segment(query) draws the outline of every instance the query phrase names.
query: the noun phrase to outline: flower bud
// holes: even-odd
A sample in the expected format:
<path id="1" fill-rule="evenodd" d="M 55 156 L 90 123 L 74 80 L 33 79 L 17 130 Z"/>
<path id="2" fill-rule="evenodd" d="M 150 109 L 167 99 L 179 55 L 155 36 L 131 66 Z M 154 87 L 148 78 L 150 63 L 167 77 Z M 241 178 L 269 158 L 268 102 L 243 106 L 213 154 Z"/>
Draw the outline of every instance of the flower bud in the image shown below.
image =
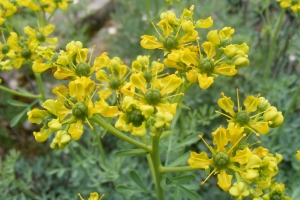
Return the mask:
<path id="1" fill-rule="evenodd" d="M 44 129 L 42 128 L 40 132 L 33 132 L 33 134 L 35 138 L 36 141 L 38 142 L 42 142 L 46 141 L 50 133 L 50 130 L 48 129 Z"/>
<path id="2" fill-rule="evenodd" d="M 234 184 L 229 190 L 230 195 L 234 196 L 235 197 L 245 197 L 249 195 L 250 195 L 250 191 L 249 191 L 247 186 L 246 183 L 239 181 L 241 182 L 238 182 L 234 183 Z"/>
<path id="3" fill-rule="evenodd" d="M 118 89 L 121 85 L 120 79 L 119 81 L 117 78 L 112 78 L 109 83 L 110 88 L 114 90 Z"/>
<path id="4" fill-rule="evenodd" d="M 269 102 L 268 103 L 268 99 L 267 101 L 264 97 L 259 97 L 259 101 L 260 100 L 257 108 L 258 110 L 258 112 L 262 112 L 266 110 L 271 106 Z"/>
<path id="5" fill-rule="evenodd" d="M 143 76 L 148 84 L 150 83 L 152 79 L 152 75 L 151 72 L 145 72 L 144 71 Z"/>
<path id="6" fill-rule="evenodd" d="M 76 74 L 77 75 L 81 77 L 82 76 L 88 77 L 90 73 L 90 66 L 85 62 L 80 62 L 82 63 L 78 63 L 76 66 L 75 72 Z"/>
<path id="7" fill-rule="evenodd" d="M 189 20 L 182 20 L 182 25 L 181 25 L 183 30 L 186 32 L 190 32 L 189 31 L 194 29 L 193 23 Z"/>
<path id="8" fill-rule="evenodd" d="M 250 118 L 248 113 L 246 112 L 248 111 L 240 111 L 238 112 L 237 112 L 235 116 L 235 120 L 241 125 L 247 124 L 249 122 Z"/>
<path id="9" fill-rule="evenodd" d="M 129 124 L 130 122 L 132 123 L 134 127 L 138 127 L 142 125 L 142 124 L 145 120 L 145 117 L 143 116 L 141 111 L 137 109 L 133 109 L 130 113 L 129 115 L 128 113 Z"/>
<path id="10" fill-rule="evenodd" d="M 11 48 L 7 45 L 2 46 L 2 49 L 1 50 L 4 55 L 8 53 L 10 49 Z"/>
<path id="11" fill-rule="evenodd" d="M 58 131 L 55 137 L 50 145 L 51 148 L 54 149 L 62 149 L 71 141 L 71 137 L 69 133 L 67 131 L 63 130 L 64 131 Z"/>
<path id="12" fill-rule="evenodd" d="M 38 41 L 40 42 L 44 42 L 46 39 L 46 38 L 43 34 L 39 33 L 37 33 L 37 37 L 36 35 Z"/>
<path id="13" fill-rule="evenodd" d="M 269 111 L 265 112 L 264 117 L 263 115 L 264 121 L 269 121 L 273 122 L 268 126 L 275 128 L 273 127 L 277 127 L 281 125 L 282 125 L 282 124 L 284 120 L 282 113 L 283 112 L 278 112 L 276 108 L 277 107 L 271 106 L 270 108 L 269 106 Z"/>
<path id="14" fill-rule="evenodd" d="M 163 45 L 165 48 L 166 49 L 169 51 L 173 50 L 171 49 L 176 49 L 178 46 L 178 41 L 175 36 L 171 35 L 169 35 L 165 37 L 163 41 Z"/>

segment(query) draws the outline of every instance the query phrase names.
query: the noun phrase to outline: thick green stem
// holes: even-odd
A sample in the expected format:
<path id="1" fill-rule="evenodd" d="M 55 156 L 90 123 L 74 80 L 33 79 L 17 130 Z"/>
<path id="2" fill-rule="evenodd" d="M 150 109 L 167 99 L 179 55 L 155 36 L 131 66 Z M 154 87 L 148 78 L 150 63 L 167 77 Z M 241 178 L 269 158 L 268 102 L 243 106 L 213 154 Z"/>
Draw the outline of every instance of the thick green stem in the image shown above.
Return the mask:
<path id="1" fill-rule="evenodd" d="M 157 195 L 157 199 L 162 200 L 164 200 L 164 191 L 161 186 L 160 183 L 162 179 L 162 174 L 160 169 L 162 168 L 159 152 L 159 143 L 160 133 L 157 133 L 157 135 L 153 137 L 152 146 L 152 152 L 150 152 L 150 156 L 153 164 L 153 166 L 155 177 L 155 183 Z"/>
<path id="2" fill-rule="evenodd" d="M 40 94 L 41 94 L 41 100 L 46 101 L 45 93 L 44 91 L 42 78 L 40 73 L 34 73 L 36 79 Z"/>
<path id="3" fill-rule="evenodd" d="M 274 50 L 276 40 L 284 17 L 285 15 L 285 9 L 283 9 L 282 8 L 281 13 L 276 23 L 275 27 L 275 31 L 274 31 L 272 36 L 271 37 L 271 42 L 268 55 L 267 62 L 265 68 L 264 76 L 263 80 L 265 84 L 267 79 L 269 75 L 272 62 L 274 56 L 275 48 Z"/>
<path id="4" fill-rule="evenodd" d="M 20 96 L 28 98 L 39 99 L 43 98 L 42 97 L 42 95 L 37 95 L 24 93 L 13 90 L 5 87 L 1 85 L 0 86 L 0 90 L 2 90 L 11 94 Z"/>
<path id="5" fill-rule="evenodd" d="M 178 93 L 178 94 L 181 93 L 185 94 L 186 92 L 194 83 L 188 82 L 189 83 L 185 84 L 184 85 Z M 182 101 L 183 97 L 183 95 L 177 95 L 173 100 L 172 104 L 173 103 L 180 103 Z"/>
<path id="6" fill-rule="evenodd" d="M 153 178 L 154 183 L 156 183 L 156 178 L 155 174 L 152 160 L 150 154 L 147 154 L 146 156 L 150 170 Z M 143 139 L 142 139 L 144 143 L 146 143 L 146 139 L 144 136 Z"/>
<path id="7" fill-rule="evenodd" d="M 140 142 L 129 137 L 118 130 L 109 124 L 99 116 L 97 115 L 94 116 L 89 118 L 101 126 L 105 129 L 106 129 L 113 135 L 135 146 L 146 150 L 150 152 L 152 148 Z"/>
<path id="8" fill-rule="evenodd" d="M 182 167 L 162 167 L 160 168 L 160 172 L 164 173 L 167 172 L 180 172 L 193 171 L 198 170 L 200 169 L 196 169 L 189 166 L 186 166 Z"/>

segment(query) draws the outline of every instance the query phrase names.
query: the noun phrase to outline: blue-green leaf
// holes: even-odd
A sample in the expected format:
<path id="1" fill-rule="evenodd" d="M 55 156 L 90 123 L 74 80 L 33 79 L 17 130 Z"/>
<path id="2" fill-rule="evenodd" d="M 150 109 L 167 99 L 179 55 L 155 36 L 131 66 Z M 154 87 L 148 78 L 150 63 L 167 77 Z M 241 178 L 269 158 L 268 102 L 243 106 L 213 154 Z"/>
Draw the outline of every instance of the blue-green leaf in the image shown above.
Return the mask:
<path id="1" fill-rule="evenodd" d="M 10 127 L 14 127 L 21 119 L 27 112 L 27 109 L 24 109 L 24 110 L 13 118 L 10 123 Z"/>
<path id="2" fill-rule="evenodd" d="M 149 152 L 147 150 L 141 149 L 131 149 L 129 150 L 122 150 L 115 153 L 114 155 L 120 157 L 138 156 L 144 156 L 148 154 Z"/>
<path id="3" fill-rule="evenodd" d="M 200 200 L 200 197 L 197 195 L 198 194 L 190 190 L 185 187 L 181 186 L 183 185 L 177 185 L 181 188 L 180 189 L 185 195 L 186 196 L 190 199 L 193 200 Z"/>
<path id="4" fill-rule="evenodd" d="M 196 177 L 192 174 L 189 174 L 180 176 L 174 178 L 173 180 L 180 181 L 189 181 L 194 179 Z"/>
<path id="5" fill-rule="evenodd" d="M 10 99 L 6 101 L 8 102 L 7 103 L 13 106 L 22 107 L 26 107 L 30 105 L 16 100 Z"/>
<path id="6" fill-rule="evenodd" d="M 173 146 L 172 150 L 174 150 L 178 148 L 182 147 L 196 143 L 199 139 L 198 134 L 194 134 L 188 137 L 182 141 L 181 141 L 177 144 Z"/>
<path id="7" fill-rule="evenodd" d="M 143 183 L 139 175 L 134 171 L 130 171 L 130 176 L 133 181 L 140 187 L 145 190 L 146 190 L 146 188 Z"/>
<path id="8" fill-rule="evenodd" d="M 178 158 L 167 166 L 170 167 L 174 167 L 184 164 L 186 165 L 187 163 L 188 158 L 189 160 L 190 155 L 190 151 L 187 152 L 183 155 Z"/>

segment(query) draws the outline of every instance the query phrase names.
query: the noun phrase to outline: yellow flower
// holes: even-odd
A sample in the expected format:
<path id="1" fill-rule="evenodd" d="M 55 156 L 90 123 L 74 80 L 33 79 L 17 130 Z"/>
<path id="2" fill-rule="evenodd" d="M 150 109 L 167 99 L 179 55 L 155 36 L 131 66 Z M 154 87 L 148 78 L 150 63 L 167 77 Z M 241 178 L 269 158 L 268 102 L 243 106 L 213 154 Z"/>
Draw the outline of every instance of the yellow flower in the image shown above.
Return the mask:
<path id="1" fill-rule="evenodd" d="M 290 7 L 294 13 L 297 13 L 300 9 L 300 1 L 298 0 L 278 0 L 276 1 L 280 1 L 280 5 L 283 9 L 284 8 Z"/>
<path id="2" fill-rule="evenodd" d="M 260 101 L 258 97 L 250 96 L 248 96 L 244 102 L 245 109 L 243 110 L 240 106 L 239 98 L 238 93 L 238 89 L 237 91 L 237 99 L 238 103 L 237 108 L 237 112 L 233 110 L 234 106 L 234 102 L 233 102 L 230 97 L 226 97 L 223 92 L 221 93 L 223 97 L 218 100 L 218 104 L 220 108 L 222 108 L 225 112 L 229 114 L 229 115 L 216 111 L 216 112 L 221 114 L 229 118 L 228 122 L 233 124 L 238 127 L 243 127 L 247 129 L 256 133 L 256 131 L 257 131 L 262 134 L 267 134 L 269 131 L 269 124 L 272 122 L 260 121 L 258 120 L 258 116 L 264 113 L 265 112 L 258 113 L 254 115 L 249 115 L 257 110 L 257 108 Z"/>
<path id="3" fill-rule="evenodd" d="M 233 29 L 230 27 L 224 27 L 223 29 L 218 32 L 217 30 L 210 31 L 207 35 L 207 39 L 215 45 L 216 46 L 220 46 L 218 45 L 224 46 L 229 40 L 230 42 L 232 38 L 232 34 L 234 34 L 234 29 Z"/>
<path id="4" fill-rule="evenodd" d="M 297 152 L 296 157 L 298 157 L 296 158 L 300 160 L 300 150 L 298 151 Z"/>
<path id="5" fill-rule="evenodd" d="M 166 54 L 172 51 L 180 48 L 192 42 L 197 40 L 198 36 L 198 32 L 193 29 L 198 28 L 208 28 L 213 25 L 213 21 L 210 16 L 204 20 L 198 20 L 194 25 L 194 21 L 192 19 L 193 14 L 192 9 L 193 11 L 193 5 L 190 10 L 184 9 L 184 10 L 180 18 L 181 19 L 177 19 L 174 13 L 170 11 L 161 14 L 161 21 L 156 25 L 164 32 L 162 36 L 156 28 L 155 28 L 159 36 L 160 42 L 156 36 L 150 35 L 142 35 L 141 46 L 146 49 L 160 49 L 164 50 Z M 182 34 L 180 34 L 180 30 L 184 30 Z"/>
<path id="6" fill-rule="evenodd" d="M 219 127 L 216 131 L 212 133 L 214 139 L 212 144 L 217 145 L 215 149 L 208 145 L 202 137 L 203 136 L 199 136 L 212 153 L 212 158 L 208 158 L 207 152 L 201 152 L 199 155 L 195 152 L 191 152 L 191 156 L 188 161 L 188 164 L 193 168 L 207 169 L 211 166 L 215 166 L 213 170 L 210 174 L 201 184 L 204 184 L 209 177 L 214 174 L 218 173 L 217 178 L 218 176 L 218 184 L 224 191 L 228 191 L 230 189 L 233 176 L 228 174 L 227 173 L 226 169 L 230 169 L 238 172 L 242 171 L 235 165 L 238 164 L 243 165 L 247 163 L 251 154 L 251 152 L 247 146 L 241 150 L 237 150 L 236 148 L 239 142 L 235 143 L 231 143 L 231 146 L 227 148 L 224 146 L 227 146 L 229 140 L 227 138 L 227 131 L 223 127 Z"/>
<path id="7" fill-rule="evenodd" d="M 99 199 L 99 196 L 97 192 L 94 192 L 90 193 L 90 198 L 89 196 L 88 200 L 102 200 L 102 198 L 106 195 L 104 194 L 103 193 Z M 79 192 L 78 195 L 79 196 L 81 200 L 84 200 Z"/>
<path id="8" fill-rule="evenodd" d="M 65 10 L 67 7 L 69 2 L 72 2 L 69 0 L 62 0 L 58 1 L 54 0 L 40 0 L 41 5 L 42 4 L 41 8 L 42 7 L 44 11 L 50 14 L 54 12 L 58 7 L 63 10 Z"/>
<path id="9" fill-rule="evenodd" d="M 8 17 L 14 14 L 17 10 L 17 6 L 13 4 L 13 3 L 8 0 L 1 0 L 0 5 L 0 25 L 2 25 L 6 19 Z"/>
<path id="10" fill-rule="evenodd" d="M 29 37 L 29 43 L 33 43 L 31 44 L 36 47 L 42 43 L 44 43 L 44 42 L 49 44 L 54 45 L 57 43 L 57 38 L 48 38 L 49 35 L 54 31 L 55 27 L 54 25 L 50 24 L 44 27 L 38 27 L 38 31 L 28 26 L 24 27 L 24 31 Z"/>

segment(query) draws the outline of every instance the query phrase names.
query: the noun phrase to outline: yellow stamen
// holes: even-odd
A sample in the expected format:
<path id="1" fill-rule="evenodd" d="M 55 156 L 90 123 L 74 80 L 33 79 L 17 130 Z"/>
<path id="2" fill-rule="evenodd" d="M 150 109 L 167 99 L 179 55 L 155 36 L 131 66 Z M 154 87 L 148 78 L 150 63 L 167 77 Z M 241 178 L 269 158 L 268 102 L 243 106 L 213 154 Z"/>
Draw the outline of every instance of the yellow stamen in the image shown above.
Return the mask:
<path id="1" fill-rule="evenodd" d="M 78 197 L 79 196 L 81 200 L 84 200 L 82 197 L 80 193 L 78 193 Z"/>
<path id="2" fill-rule="evenodd" d="M 163 41 L 164 38 L 162 36 L 157 29 L 153 21 L 152 24 L 158 34 L 162 41 Z"/>
<path id="3" fill-rule="evenodd" d="M 174 97 L 179 95 L 184 96 L 184 93 L 179 93 L 177 94 L 171 95 L 161 99 L 164 100 L 165 100 L 169 98 Z"/>
<path id="4" fill-rule="evenodd" d="M 95 44 L 92 48 L 92 53 L 91 51 L 90 57 L 88 63 L 89 67 L 90 65 L 90 64 L 92 57 L 95 47 Z"/>
<path id="5" fill-rule="evenodd" d="M 236 90 L 237 96 L 238 110 L 238 112 L 241 110 L 240 105 L 239 97 L 238 88 Z"/>
<path id="6" fill-rule="evenodd" d="M 262 114 L 270 110 L 270 108 L 266 109 L 266 110 L 252 116 L 249 118 L 253 118 Z"/>
<path id="7" fill-rule="evenodd" d="M 231 152 L 237 145 L 242 139 L 242 138 L 246 136 L 246 134 L 243 134 L 241 138 L 232 146 L 230 148 L 226 153 L 226 154 L 230 154 Z"/>
<path id="8" fill-rule="evenodd" d="M 223 115 L 231 119 L 232 119 L 234 118 L 228 115 L 223 113 L 216 110 L 214 111 L 217 113 Z"/>
<path id="9" fill-rule="evenodd" d="M 198 135 L 198 136 L 204 143 L 213 154 L 215 152 L 213 148 L 207 144 L 207 143 L 204 139 L 202 135 Z"/>
<path id="10" fill-rule="evenodd" d="M 254 130 L 254 129 L 247 125 L 244 125 L 244 126 L 256 134 L 256 136 L 260 136 L 260 134 Z M 256 121 L 256 123 L 257 123 L 257 122 Z"/>
<path id="11" fill-rule="evenodd" d="M 90 123 L 87 117 L 85 119 L 87 123 L 92 130 L 94 129 L 92 125 Z"/>
<path id="12" fill-rule="evenodd" d="M 178 30 L 175 36 L 176 40 L 180 31 L 180 28 L 178 28 Z M 181 23 L 182 23 L 181 21 L 179 27 L 181 27 Z"/>
<path id="13" fill-rule="evenodd" d="M 5 35 L 4 37 L 4 33 L 5 32 L 1 31 L 3 40 L 6 45 Z"/>
<path id="14" fill-rule="evenodd" d="M 201 182 L 201 185 L 204 185 L 207 180 L 215 173 L 216 169 L 216 167 L 206 178 L 205 180 Z"/>

